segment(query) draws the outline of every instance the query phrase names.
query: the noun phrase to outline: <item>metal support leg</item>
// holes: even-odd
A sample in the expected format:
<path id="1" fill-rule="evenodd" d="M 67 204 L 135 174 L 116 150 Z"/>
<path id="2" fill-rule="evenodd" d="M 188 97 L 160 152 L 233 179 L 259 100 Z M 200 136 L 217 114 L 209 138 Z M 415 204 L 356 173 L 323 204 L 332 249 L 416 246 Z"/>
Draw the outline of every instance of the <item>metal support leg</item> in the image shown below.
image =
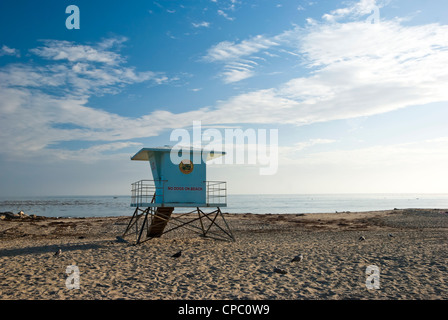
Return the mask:
<path id="1" fill-rule="evenodd" d="M 155 237 L 149 233 L 150 229 L 158 226 L 162 224 L 172 223 L 168 229 L 166 229 L 156 236 L 159 237 L 166 233 L 170 232 L 179 228 L 184 228 L 193 231 L 202 235 L 202 236 L 218 240 L 225 240 L 226 236 L 235 242 L 235 239 L 219 207 L 215 210 L 206 214 L 198 207 L 193 211 L 176 216 L 166 215 L 164 213 L 156 211 L 153 207 L 149 207 L 144 210 L 137 208 L 135 211 L 133 216 L 126 229 L 125 234 L 135 225 L 136 229 L 136 244 L 143 243 Z M 138 221 L 141 216 L 145 216 L 141 225 L 142 226 L 138 226 Z M 218 219 L 219 215 L 224 223 L 223 227 L 218 224 Z M 196 212 L 198 217 L 194 217 L 188 216 Z M 209 225 L 205 225 L 204 220 L 209 220 Z M 187 217 L 188 215 L 187 222 L 185 219 L 181 220 L 181 218 Z M 153 219 L 156 213 L 157 212 L 157 219 Z M 138 211 L 144 211 L 139 216 Z M 146 228 L 145 237 L 143 233 Z M 197 225 L 199 219 L 200 226 Z M 214 225 L 216 228 L 212 230 Z"/>
<path id="2" fill-rule="evenodd" d="M 142 225 L 140 229 L 140 232 L 138 238 L 136 242 L 136 244 L 139 244 L 140 242 L 143 231 L 145 228 L 145 224 L 146 224 L 148 219 L 148 215 L 150 211 L 149 209 L 151 208 L 147 208 L 144 213 L 145 215 L 145 217 Z"/>
<path id="3" fill-rule="evenodd" d="M 123 232 L 123 237 L 125 236 L 130 229 L 135 223 L 134 218 L 135 220 L 139 210 L 139 208 L 137 207 L 134 212 L 133 216 L 131 218 L 131 220 L 130 220 L 128 225 L 124 233 Z"/>

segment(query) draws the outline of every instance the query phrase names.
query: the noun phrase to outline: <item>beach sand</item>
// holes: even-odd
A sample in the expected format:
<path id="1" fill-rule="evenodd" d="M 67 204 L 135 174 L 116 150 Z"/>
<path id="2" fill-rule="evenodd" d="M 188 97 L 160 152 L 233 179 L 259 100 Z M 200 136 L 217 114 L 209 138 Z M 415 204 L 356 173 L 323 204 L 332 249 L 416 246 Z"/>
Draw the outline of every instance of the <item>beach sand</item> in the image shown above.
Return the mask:
<path id="1" fill-rule="evenodd" d="M 131 217 L 83 218 L 18 218 L 0 220 L 0 300 L 23 299 L 29 300 L 48 299 L 106 300 L 115 299 L 135 300 L 139 299 L 154 300 L 188 299 L 204 300 L 227 299 L 284 300 L 311 299 L 383 299 L 448 299 L 448 210 L 409 209 L 356 213 L 308 214 L 223 214 L 237 241 L 221 241 L 203 237 L 189 230 L 180 229 L 134 246 L 135 233 L 126 237 L 129 243 L 118 242 L 115 237 L 122 235 Z M 366 289 L 366 268 L 373 264 L 379 268 L 379 289 Z M 67 269 L 71 264 L 79 268 L 79 290 L 66 288 Z M 297 254 L 303 254 L 302 262 L 290 262 Z M 170 256 L 182 249 L 182 256 L 176 259 Z M 286 270 L 286 274 L 274 273 L 274 268 Z M 53 256 L 58 249 L 62 249 L 62 256 Z M 362 235 L 366 240 L 359 240 Z"/>

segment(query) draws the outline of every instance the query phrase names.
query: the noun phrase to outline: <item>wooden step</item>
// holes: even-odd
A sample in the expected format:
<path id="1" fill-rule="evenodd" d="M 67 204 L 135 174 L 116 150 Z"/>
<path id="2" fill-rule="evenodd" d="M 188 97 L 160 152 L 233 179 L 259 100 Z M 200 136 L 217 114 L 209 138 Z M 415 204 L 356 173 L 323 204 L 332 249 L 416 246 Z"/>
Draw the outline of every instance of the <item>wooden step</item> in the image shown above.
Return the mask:
<path id="1" fill-rule="evenodd" d="M 174 210 L 174 207 L 158 207 L 155 213 L 148 231 L 148 237 L 159 237 L 162 235 L 165 228 L 171 215 Z"/>

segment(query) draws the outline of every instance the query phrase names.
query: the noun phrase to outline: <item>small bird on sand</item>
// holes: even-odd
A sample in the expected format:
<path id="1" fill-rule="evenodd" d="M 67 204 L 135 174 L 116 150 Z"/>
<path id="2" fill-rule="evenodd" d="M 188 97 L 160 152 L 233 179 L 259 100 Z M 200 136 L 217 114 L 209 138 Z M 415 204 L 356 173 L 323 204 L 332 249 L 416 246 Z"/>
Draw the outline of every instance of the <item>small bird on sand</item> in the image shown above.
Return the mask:
<path id="1" fill-rule="evenodd" d="M 300 254 L 296 256 L 290 261 L 293 262 L 301 262 L 303 260 L 303 256 L 304 255 Z"/>
<path id="2" fill-rule="evenodd" d="M 362 235 L 359 239 L 359 241 L 364 241 L 365 239 L 364 235 L 363 237 Z"/>
<path id="3" fill-rule="evenodd" d="M 287 271 L 283 269 L 281 269 L 277 267 L 275 267 L 274 270 L 275 273 L 283 274 L 287 274 Z"/>
<path id="4" fill-rule="evenodd" d="M 394 237 L 394 235 L 390 233 L 388 235 L 389 239 L 390 238 Z"/>
<path id="5" fill-rule="evenodd" d="M 177 258 L 181 256 L 182 252 L 183 251 L 180 251 L 172 255 L 173 258 Z"/>
<path id="6" fill-rule="evenodd" d="M 59 250 L 55 252 L 54 256 L 58 257 L 62 255 L 62 250 L 61 249 L 57 249 Z"/>

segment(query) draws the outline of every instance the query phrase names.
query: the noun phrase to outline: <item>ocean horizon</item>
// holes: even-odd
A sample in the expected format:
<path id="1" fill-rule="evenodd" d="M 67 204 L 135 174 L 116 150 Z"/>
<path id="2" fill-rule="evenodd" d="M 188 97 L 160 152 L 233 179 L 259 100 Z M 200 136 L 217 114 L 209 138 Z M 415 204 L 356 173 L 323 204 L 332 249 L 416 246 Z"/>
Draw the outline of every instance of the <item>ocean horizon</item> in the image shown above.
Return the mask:
<path id="1" fill-rule="evenodd" d="M 289 214 L 312 213 L 331 213 L 347 211 L 353 212 L 416 208 L 423 209 L 448 209 L 448 193 L 441 194 L 437 193 L 433 194 L 418 193 L 406 194 L 376 194 L 233 194 L 227 195 L 227 207 L 221 207 L 222 212 L 235 213 L 250 213 L 257 214 L 276 213 Z M 130 207 L 131 195 L 103 195 L 101 196 L 40 196 L 18 197 L 0 197 L 0 213 L 9 211 L 15 213 L 22 211 L 29 215 L 34 214 L 39 216 L 56 217 L 88 217 L 131 216 L 135 209 Z M 176 208 L 174 212 L 185 212 L 193 210 L 193 208 Z"/>

